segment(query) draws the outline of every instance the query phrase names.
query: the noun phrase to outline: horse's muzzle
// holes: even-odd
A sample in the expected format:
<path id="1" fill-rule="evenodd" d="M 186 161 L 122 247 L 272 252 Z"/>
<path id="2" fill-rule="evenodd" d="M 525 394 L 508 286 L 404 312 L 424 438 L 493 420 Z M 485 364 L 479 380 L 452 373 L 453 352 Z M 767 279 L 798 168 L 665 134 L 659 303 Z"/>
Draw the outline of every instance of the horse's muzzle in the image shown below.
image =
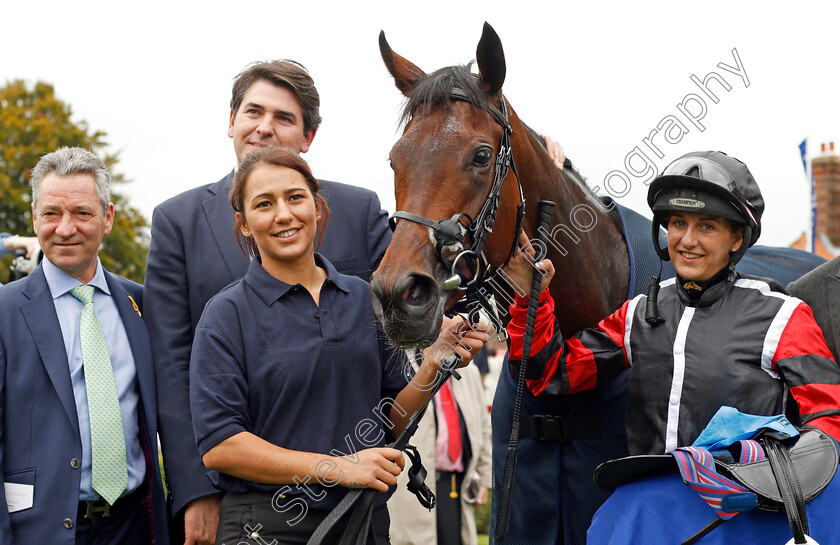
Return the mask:
<path id="1" fill-rule="evenodd" d="M 430 344 L 437 337 L 440 317 L 441 303 L 441 292 L 435 280 L 430 276 L 418 273 L 412 273 L 404 276 L 395 283 L 392 291 L 388 290 L 376 274 L 370 281 L 374 309 L 391 341 L 400 346 L 414 346 Z"/>

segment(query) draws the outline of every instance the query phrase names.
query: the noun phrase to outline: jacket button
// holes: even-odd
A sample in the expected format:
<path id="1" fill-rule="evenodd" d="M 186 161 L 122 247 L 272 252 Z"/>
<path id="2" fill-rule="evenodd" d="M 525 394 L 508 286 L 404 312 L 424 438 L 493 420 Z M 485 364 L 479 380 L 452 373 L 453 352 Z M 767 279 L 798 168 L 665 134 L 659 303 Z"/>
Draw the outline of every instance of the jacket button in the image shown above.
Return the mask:
<path id="1" fill-rule="evenodd" d="M 314 317 L 317 319 L 321 318 L 320 317 L 320 315 L 317 311 L 315 314 L 314 312 Z"/>
<path id="2" fill-rule="evenodd" d="M 78 469 L 80 466 L 80 461 L 76 458 L 72 458 L 70 462 L 71 467 L 75 469 Z"/>
<path id="3" fill-rule="evenodd" d="M 74 523 L 73 522 L 70 518 L 65 518 L 63 522 L 64 526 L 69 529 L 73 528 Z"/>

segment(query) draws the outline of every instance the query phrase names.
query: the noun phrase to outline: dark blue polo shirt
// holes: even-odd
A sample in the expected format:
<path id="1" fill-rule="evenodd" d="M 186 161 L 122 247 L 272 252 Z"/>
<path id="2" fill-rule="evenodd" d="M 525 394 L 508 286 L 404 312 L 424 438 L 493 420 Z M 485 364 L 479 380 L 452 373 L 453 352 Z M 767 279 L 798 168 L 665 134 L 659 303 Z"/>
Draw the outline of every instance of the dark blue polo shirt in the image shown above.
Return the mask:
<path id="1" fill-rule="evenodd" d="M 316 253 L 316 261 L 329 275 L 321 289 L 319 307 L 304 286 L 286 284 L 270 276 L 256 260 L 252 261 L 244 278 L 227 286 L 208 302 L 196 330 L 190 365 L 191 405 L 198 447 L 202 455 L 222 441 L 245 430 L 273 444 L 292 450 L 327 454 L 334 450 L 347 454 L 386 444 L 382 414 L 387 418 L 391 406 L 377 412 L 376 407 L 384 397 L 393 399 L 408 383 L 406 359 L 402 353 L 389 348 L 382 335 L 372 309 L 368 283 L 358 278 L 339 274 L 328 261 Z M 292 483 L 283 493 L 287 500 L 297 497 L 305 500 L 310 509 L 330 510 L 348 490 L 338 485 L 325 487 L 310 479 L 308 491 Z M 211 482 L 222 491 L 241 492 L 257 489 L 276 492 L 287 485 L 263 485 L 210 471 Z M 376 504 L 383 505 L 386 497 L 381 494 Z"/>

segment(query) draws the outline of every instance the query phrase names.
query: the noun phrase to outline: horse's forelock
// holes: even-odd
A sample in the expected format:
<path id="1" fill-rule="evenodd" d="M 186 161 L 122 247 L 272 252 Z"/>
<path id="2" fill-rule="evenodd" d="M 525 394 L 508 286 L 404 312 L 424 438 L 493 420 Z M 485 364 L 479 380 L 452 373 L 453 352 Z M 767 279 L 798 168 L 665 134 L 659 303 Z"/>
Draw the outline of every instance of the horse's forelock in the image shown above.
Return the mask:
<path id="1" fill-rule="evenodd" d="M 454 99 L 452 93 L 453 88 L 458 88 L 465 94 L 469 102 L 475 106 L 486 111 L 491 111 L 491 106 L 479 83 L 477 75 L 471 72 L 472 62 L 466 65 L 453 66 L 440 69 L 430 74 L 425 78 L 419 81 L 408 97 L 401 113 L 400 120 L 403 125 L 419 112 L 425 114 L 435 107 L 450 104 Z"/>

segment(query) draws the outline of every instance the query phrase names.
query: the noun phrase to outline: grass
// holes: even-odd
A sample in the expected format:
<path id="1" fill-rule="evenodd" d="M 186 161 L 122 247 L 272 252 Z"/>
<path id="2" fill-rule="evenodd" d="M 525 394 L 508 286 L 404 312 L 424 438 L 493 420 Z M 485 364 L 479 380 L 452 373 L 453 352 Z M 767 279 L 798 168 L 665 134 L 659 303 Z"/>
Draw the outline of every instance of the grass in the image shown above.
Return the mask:
<path id="1" fill-rule="evenodd" d="M 489 541 L 489 536 L 485 534 L 480 534 L 476 537 L 478 537 L 478 545 L 488 545 Z"/>

